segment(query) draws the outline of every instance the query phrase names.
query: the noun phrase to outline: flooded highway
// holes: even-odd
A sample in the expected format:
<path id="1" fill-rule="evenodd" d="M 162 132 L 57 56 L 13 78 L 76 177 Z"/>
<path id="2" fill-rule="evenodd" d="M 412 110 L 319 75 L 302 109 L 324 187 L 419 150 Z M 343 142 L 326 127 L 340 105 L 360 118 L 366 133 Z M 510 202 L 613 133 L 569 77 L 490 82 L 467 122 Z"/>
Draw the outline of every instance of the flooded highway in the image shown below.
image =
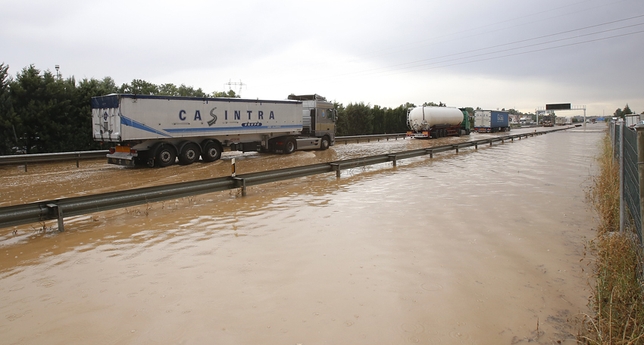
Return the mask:
<path id="1" fill-rule="evenodd" d="M 238 175 L 249 173 L 353 158 L 411 150 L 507 135 L 507 133 L 483 134 L 474 134 L 461 137 L 450 137 L 433 140 L 392 139 L 388 140 L 354 143 L 339 143 L 327 151 L 298 151 L 290 155 L 230 152 L 224 152 L 221 160 L 211 163 L 200 162 L 186 166 L 175 165 L 164 169 L 139 168 L 135 169 L 106 164 L 106 159 L 82 161 L 79 169 L 73 162 L 65 162 L 41 164 L 30 164 L 26 173 L 24 166 L 0 166 L 0 207 L 16 205 L 39 201 L 159 185 L 198 180 L 231 175 L 231 159 L 236 159 L 236 171 Z M 548 130 L 543 128 L 513 130 L 511 134 Z"/>
<path id="2" fill-rule="evenodd" d="M 584 244 L 594 236 L 594 218 L 583 198 L 605 126 L 600 124 L 495 145 L 399 161 L 396 168 L 386 164 L 344 171 L 338 180 L 333 173 L 247 188 L 247 197 L 234 190 L 65 219 L 67 232 L 51 231 L 55 223 L 0 229 L 0 332 L 6 344 L 250 344 L 468 344 L 575 343 L 576 321 L 585 312 L 589 289 Z M 219 162 L 157 169 L 124 169 L 101 161 L 81 162 L 80 169 L 68 162 L 30 166 L 28 173 L 19 167 L 0 167 L 0 206 L 230 175 L 230 159 L 235 156 L 238 174 L 372 155 L 485 138 L 493 134 L 474 134 L 467 137 L 432 140 L 396 140 L 335 146 L 328 150 L 279 155 L 228 153 Z"/>

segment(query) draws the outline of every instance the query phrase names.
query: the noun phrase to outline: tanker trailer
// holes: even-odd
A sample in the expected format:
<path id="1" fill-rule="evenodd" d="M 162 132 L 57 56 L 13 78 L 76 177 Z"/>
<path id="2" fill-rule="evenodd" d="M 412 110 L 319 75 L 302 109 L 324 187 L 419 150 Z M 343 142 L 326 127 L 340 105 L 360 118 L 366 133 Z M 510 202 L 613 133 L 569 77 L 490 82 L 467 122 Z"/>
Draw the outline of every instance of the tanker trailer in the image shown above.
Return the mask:
<path id="1" fill-rule="evenodd" d="M 407 137 L 422 138 L 437 138 L 449 136 L 456 136 L 467 135 L 470 133 L 469 116 L 466 110 L 453 107 L 422 106 L 413 108 L 408 111 L 407 122 L 410 129 L 407 133 Z"/>

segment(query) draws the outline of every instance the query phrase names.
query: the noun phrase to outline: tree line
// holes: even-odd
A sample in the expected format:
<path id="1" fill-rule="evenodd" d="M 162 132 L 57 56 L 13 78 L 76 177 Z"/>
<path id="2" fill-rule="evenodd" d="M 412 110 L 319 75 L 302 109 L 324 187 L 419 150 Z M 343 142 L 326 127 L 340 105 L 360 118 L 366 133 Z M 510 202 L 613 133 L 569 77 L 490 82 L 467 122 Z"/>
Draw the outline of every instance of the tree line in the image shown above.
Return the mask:
<path id="1" fill-rule="evenodd" d="M 139 79 L 117 86 L 112 78 L 106 77 L 101 80 L 87 78 L 77 82 L 74 77 L 62 78 L 48 71 L 40 71 L 32 65 L 23 69 L 13 78 L 8 73 L 9 66 L 3 63 L 0 66 L 0 155 L 19 153 L 44 153 L 106 149 L 92 139 L 92 134 L 90 101 L 92 97 L 115 93 L 124 93 L 177 96 L 213 97 L 235 97 L 235 91 L 206 93 L 202 90 L 183 85 L 164 84 L 158 85 Z"/>
<path id="2" fill-rule="evenodd" d="M 0 66 L 0 155 L 23 153 L 46 153 L 106 149 L 101 143 L 93 140 L 92 134 L 90 101 L 92 97 L 116 93 L 177 96 L 210 97 L 240 97 L 232 90 L 207 93 L 201 89 L 183 85 L 178 86 L 169 83 L 158 85 L 139 79 L 117 86 L 112 78 L 106 77 L 101 80 L 86 78 L 78 81 L 73 77 L 63 78 L 47 70 L 42 71 L 31 65 L 23 69 L 13 78 L 8 72 L 9 66 L 3 63 Z M 401 133 L 407 130 L 406 120 L 407 109 L 414 106 L 410 103 L 391 109 L 359 103 L 346 105 L 335 103 L 338 113 L 336 135 L 360 135 L 386 133 Z"/>
<path id="3" fill-rule="evenodd" d="M 613 114 L 614 117 L 618 117 L 624 119 L 626 115 L 636 114 L 630 109 L 630 108 L 628 104 L 626 104 L 624 108 L 625 109 L 618 108 Z M 644 114 L 644 112 L 641 113 Z"/>
<path id="4" fill-rule="evenodd" d="M 46 153 L 106 149 L 102 143 L 93 141 L 90 101 L 92 97 L 116 93 L 177 96 L 212 97 L 239 97 L 233 90 L 208 93 L 199 88 L 183 85 L 177 86 L 170 83 L 158 85 L 139 79 L 117 86 L 112 78 L 106 77 L 101 80 L 91 78 L 78 81 L 73 77 L 63 78 L 48 70 L 42 71 L 31 65 L 24 68 L 13 77 L 8 74 L 9 66 L 1 62 L 0 67 L 0 155 L 23 153 Z M 407 131 L 407 110 L 416 106 L 411 103 L 406 103 L 395 108 L 382 107 L 363 103 L 351 103 L 346 106 L 336 102 L 335 106 L 338 112 L 336 131 L 337 136 L 380 134 L 387 133 L 401 133 Z M 437 103 L 427 102 L 422 105 L 445 106 L 442 102 Z M 466 108 L 471 117 L 474 112 L 474 108 Z"/>

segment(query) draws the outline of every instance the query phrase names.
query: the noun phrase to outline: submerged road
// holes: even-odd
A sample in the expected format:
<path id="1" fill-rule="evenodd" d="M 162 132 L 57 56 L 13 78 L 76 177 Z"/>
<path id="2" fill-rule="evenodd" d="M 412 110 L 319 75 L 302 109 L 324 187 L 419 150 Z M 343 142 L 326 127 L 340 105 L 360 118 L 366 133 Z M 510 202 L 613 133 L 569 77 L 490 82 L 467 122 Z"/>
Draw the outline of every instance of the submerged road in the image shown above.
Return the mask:
<path id="1" fill-rule="evenodd" d="M 233 173 L 229 176 L 176 183 L 80 196 L 56 199 L 5 207 L 0 207 L 0 227 L 9 227 L 52 220 L 58 220 L 58 231 L 64 231 L 64 218 L 110 210 L 172 200 L 185 197 L 194 197 L 199 195 L 241 188 L 242 197 L 246 195 L 247 187 L 264 184 L 291 180 L 302 177 L 334 172 L 339 179 L 341 171 L 359 168 L 366 168 L 378 164 L 389 163 L 396 167 L 397 161 L 425 156 L 453 151 L 457 153 L 462 149 L 504 143 L 568 129 L 567 127 L 536 133 L 507 135 L 498 137 L 412 150 L 341 160 L 335 160 L 331 162 L 303 165 L 287 168 L 237 175 Z M 232 172 L 236 172 L 234 160 Z"/>
<path id="2" fill-rule="evenodd" d="M 588 291 L 584 243 L 593 236 L 593 218 L 585 204 L 583 189 L 592 173 L 602 127 L 587 131 L 572 129 L 486 149 L 401 161 L 397 167 L 357 169 L 341 178 L 302 178 L 296 183 L 254 186 L 244 198 L 235 193 L 218 193 L 75 218 L 72 231 L 61 233 L 38 229 L 25 229 L 0 235 L 0 333 L 8 344 L 72 343 L 293 344 L 349 343 L 354 344 L 492 344 L 551 343 L 575 344 L 576 324 L 586 310 Z M 157 183 L 156 179 L 188 179 L 227 164 L 195 164 L 184 175 L 180 169 L 121 170 L 98 162 L 96 167 L 81 167 L 97 190 L 113 184 L 122 187 L 138 176 L 132 183 Z M 381 143 L 339 146 L 326 152 L 303 152 L 288 156 L 247 155 L 241 161 L 283 166 L 292 158 L 319 160 L 321 154 L 350 155 L 363 150 L 386 150 Z M 79 193 L 74 184 L 78 171 L 44 168 L 28 173 L 44 193 L 49 193 L 40 179 L 47 179 L 58 192 Z M 10 179 L 17 188 L 30 184 L 16 174 Z M 393 145 L 416 145 L 410 140 Z M 14 188 L 6 183 L 1 192 Z"/>

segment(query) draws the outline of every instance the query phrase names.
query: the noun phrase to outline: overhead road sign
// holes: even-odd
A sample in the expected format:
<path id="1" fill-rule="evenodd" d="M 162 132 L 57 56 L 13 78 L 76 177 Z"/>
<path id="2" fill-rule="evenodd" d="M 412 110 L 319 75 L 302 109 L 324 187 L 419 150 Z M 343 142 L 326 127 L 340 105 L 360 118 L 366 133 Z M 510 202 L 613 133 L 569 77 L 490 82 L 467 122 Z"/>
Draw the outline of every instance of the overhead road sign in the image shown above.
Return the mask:
<path id="1" fill-rule="evenodd" d="M 571 110 L 571 103 L 559 103 L 557 104 L 546 104 L 546 110 Z"/>

